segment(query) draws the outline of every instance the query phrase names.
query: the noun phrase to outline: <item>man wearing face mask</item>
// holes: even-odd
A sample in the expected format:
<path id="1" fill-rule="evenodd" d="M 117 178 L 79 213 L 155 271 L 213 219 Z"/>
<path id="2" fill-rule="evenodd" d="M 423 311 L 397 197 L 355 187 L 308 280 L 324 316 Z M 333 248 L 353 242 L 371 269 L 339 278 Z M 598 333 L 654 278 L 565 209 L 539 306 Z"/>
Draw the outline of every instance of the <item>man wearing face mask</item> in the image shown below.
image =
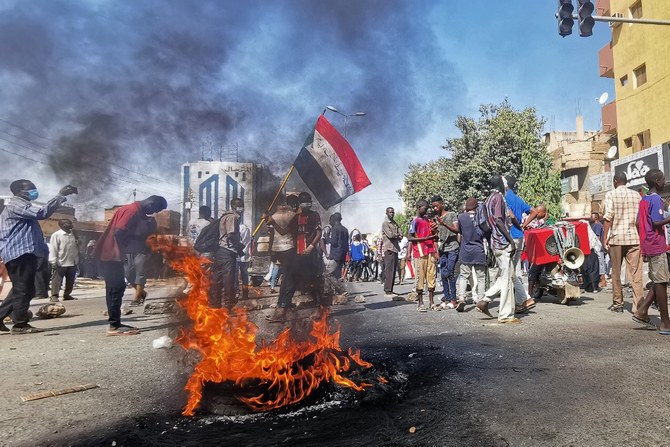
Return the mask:
<path id="1" fill-rule="evenodd" d="M 106 289 L 106 298 L 109 326 L 107 332 L 108 336 L 125 335 L 134 335 L 139 333 L 139 329 L 121 324 L 121 306 L 126 287 L 124 267 L 128 255 L 149 250 L 146 246 L 146 239 L 156 228 L 155 220 L 149 216 L 167 208 L 167 201 L 162 196 L 151 196 L 144 200 L 135 202 L 121 207 L 115 212 L 106 229 L 99 239 L 95 247 L 94 256 L 100 260 L 100 268 L 105 281 Z"/>
<path id="2" fill-rule="evenodd" d="M 49 246 L 49 262 L 52 268 L 51 295 L 50 302 L 58 302 L 63 279 L 65 279 L 65 288 L 63 296 L 63 301 L 77 299 L 71 296 L 75 280 L 77 269 L 79 262 L 79 250 L 77 240 L 72 231 L 73 227 L 73 222 L 69 219 L 62 219 L 58 222 L 60 229 L 51 235 Z"/>
<path id="3" fill-rule="evenodd" d="M 35 333 L 42 332 L 28 323 L 29 317 L 28 313 L 30 301 L 35 294 L 35 278 L 37 267 L 37 257 L 48 257 L 48 248 L 44 240 L 44 236 L 38 222 L 51 216 L 66 200 L 66 196 L 77 193 L 77 189 L 70 185 L 63 187 L 56 196 L 41 207 L 31 204 L 32 201 L 37 199 L 39 195 L 35 184 L 28 180 L 22 179 L 11 182 L 10 189 L 14 196 L 9 201 L 0 215 L 0 257 L 4 262 L 11 280 L 13 288 L 9 295 L 0 305 L 0 331 L 8 332 L 7 327 L 2 323 L 5 317 L 11 314 L 14 325 L 10 331 L 14 334 Z"/>
<path id="4" fill-rule="evenodd" d="M 321 221 L 319 214 L 311 209 L 312 205 L 312 198 L 310 194 L 306 192 L 301 192 L 298 197 L 299 203 L 299 210 L 296 217 L 297 223 L 296 251 L 298 256 L 297 259 L 298 264 L 297 269 L 301 276 L 301 284 L 302 288 L 311 294 L 316 304 L 320 304 L 321 300 L 321 290 L 322 282 L 319 280 L 323 270 L 317 248 L 322 235 Z"/>
<path id="5" fill-rule="evenodd" d="M 233 198 L 230 203 L 230 210 L 223 213 L 220 219 L 219 228 L 219 246 L 214 256 L 214 263 L 212 269 L 213 274 L 209 297 L 209 306 L 215 308 L 227 307 L 230 311 L 237 303 L 236 292 L 237 258 L 244 255 L 244 246 L 241 241 L 240 232 L 240 219 L 244 212 L 244 201 L 239 198 Z"/>

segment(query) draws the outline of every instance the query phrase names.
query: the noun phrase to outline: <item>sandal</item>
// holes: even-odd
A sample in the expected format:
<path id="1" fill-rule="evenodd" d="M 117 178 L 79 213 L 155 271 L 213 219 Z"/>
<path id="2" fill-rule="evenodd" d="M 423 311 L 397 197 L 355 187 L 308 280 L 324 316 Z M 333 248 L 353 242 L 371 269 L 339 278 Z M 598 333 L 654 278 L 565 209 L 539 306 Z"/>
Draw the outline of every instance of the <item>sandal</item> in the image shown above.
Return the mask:
<path id="1" fill-rule="evenodd" d="M 463 312 L 465 309 L 466 304 L 465 301 L 459 301 L 456 307 L 456 311 L 459 312 Z"/>
<path id="2" fill-rule="evenodd" d="M 632 315 L 631 319 L 635 322 L 639 324 L 644 326 L 645 329 L 653 330 L 657 330 L 658 329 L 654 324 L 648 316 L 646 320 L 641 319 L 634 315 Z"/>
<path id="3" fill-rule="evenodd" d="M 140 329 L 125 325 L 121 325 L 117 327 L 109 327 L 107 331 L 107 336 L 115 336 L 132 335 L 136 335 L 140 333 Z"/>
<path id="4" fill-rule="evenodd" d="M 425 305 L 422 304 L 418 306 L 418 311 L 421 312 L 427 312 L 427 310 L 425 306 Z"/>

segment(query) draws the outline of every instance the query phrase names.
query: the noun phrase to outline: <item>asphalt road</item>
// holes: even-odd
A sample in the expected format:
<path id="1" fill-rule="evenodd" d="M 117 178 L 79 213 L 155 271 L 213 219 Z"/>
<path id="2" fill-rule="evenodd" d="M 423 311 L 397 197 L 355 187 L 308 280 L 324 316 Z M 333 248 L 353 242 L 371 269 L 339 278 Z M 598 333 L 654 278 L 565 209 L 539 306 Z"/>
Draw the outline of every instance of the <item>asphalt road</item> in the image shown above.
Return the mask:
<path id="1" fill-rule="evenodd" d="M 337 388 L 330 388 L 306 404 L 266 414 L 227 417 L 202 414 L 190 419 L 178 416 L 186 396 L 182 389 L 190 371 L 179 346 L 168 351 L 152 349 L 152 340 L 175 331 L 175 323 L 167 316 L 129 315 L 127 321 L 144 329 L 140 335 L 131 337 L 105 337 L 104 295 L 100 289 L 77 290 L 78 301 L 66 303 L 68 314 L 50 321 L 36 320 L 34 325 L 50 329 L 41 335 L 0 335 L 4 384 L 0 399 L 0 445 L 21 446 L 60 445 L 228 445 L 427 446 L 551 446 L 670 445 L 670 414 L 667 410 L 668 383 L 666 370 L 669 340 L 653 331 L 642 330 L 630 320 L 630 313 L 616 314 L 606 310 L 611 301 L 611 289 L 587 295 L 567 308 L 547 297 L 517 325 L 499 325 L 473 310 L 460 313 L 449 311 L 418 313 L 414 303 L 385 301 L 379 283 L 350 284 L 351 296 L 364 295 L 366 302 L 332 307 L 332 317 L 342 325 L 342 347 L 360 347 L 362 356 L 384 374 L 403 378 L 403 387 L 380 397 L 343 395 Z M 99 384 L 97 389 L 23 403 L 19 397 L 45 390 L 66 388 L 87 383 Z M 149 289 L 149 300 L 176 294 L 179 287 L 160 284 Z M 279 328 L 260 323 L 266 311 L 253 312 L 264 337 L 271 338 Z M 409 291 L 408 285 L 397 288 L 403 294 Z"/>

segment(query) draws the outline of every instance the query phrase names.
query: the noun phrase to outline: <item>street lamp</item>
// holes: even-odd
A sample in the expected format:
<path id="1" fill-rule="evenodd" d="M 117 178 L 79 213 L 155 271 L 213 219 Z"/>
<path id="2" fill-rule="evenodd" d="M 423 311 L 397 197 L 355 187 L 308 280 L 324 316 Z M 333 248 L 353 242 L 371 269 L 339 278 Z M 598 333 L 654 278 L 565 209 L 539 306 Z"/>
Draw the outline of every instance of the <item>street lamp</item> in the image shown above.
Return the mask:
<path id="1" fill-rule="evenodd" d="M 326 110 L 329 110 L 335 113 L 342 115 L 344 118 L 344 136 L 346 140 L 347 132 L 347 121 L 349 117 L 357 117 L 364 116 L 367 114 L 364 112 L 357 112 L 352 114 L 348 114 L 341 112 L 336 108 L 332 106 L 326 106 L 322 114 L 325 114 Z"/>

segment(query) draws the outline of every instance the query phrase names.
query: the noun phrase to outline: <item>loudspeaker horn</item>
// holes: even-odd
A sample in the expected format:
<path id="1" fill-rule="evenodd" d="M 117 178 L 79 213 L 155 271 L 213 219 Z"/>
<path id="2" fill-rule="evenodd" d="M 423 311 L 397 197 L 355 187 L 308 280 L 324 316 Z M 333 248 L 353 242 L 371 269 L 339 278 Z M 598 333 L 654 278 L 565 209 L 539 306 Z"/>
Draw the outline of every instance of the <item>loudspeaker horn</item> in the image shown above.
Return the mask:
<path id="1" fill-rule="evenodd" d="M 566 267 L 575 270 L 579 268 L 583 265 L 585 258 L 584 254 L 581 249 L 575 247 L 565 250 L 565 251 L 562 257 L 563 262 Z"/>

